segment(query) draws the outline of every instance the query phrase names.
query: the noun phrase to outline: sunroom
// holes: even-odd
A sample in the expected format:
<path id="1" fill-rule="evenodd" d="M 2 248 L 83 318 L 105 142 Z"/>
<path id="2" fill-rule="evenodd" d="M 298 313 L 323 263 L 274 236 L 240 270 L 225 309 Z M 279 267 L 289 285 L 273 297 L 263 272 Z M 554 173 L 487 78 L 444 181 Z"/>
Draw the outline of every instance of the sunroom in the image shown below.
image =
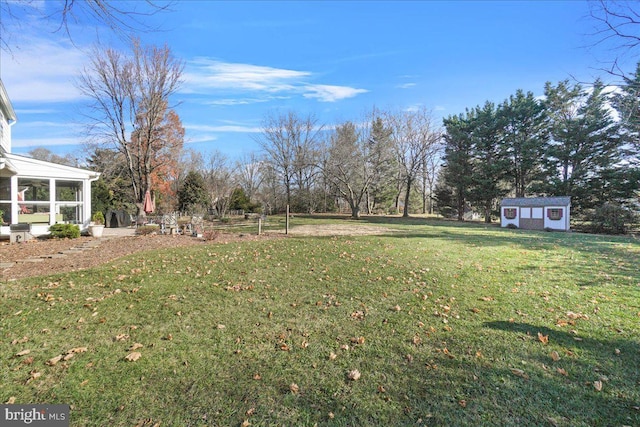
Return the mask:
<path id="1" fill-rule="evenodd" d="M 0 235 L 9 237 L 11 224 L 29 224 L 32 236 L 48 234 L 50 225 L 58 223 L 77 224 L 82 229 L 86 229 L 91 217 L 91 182 L 99 178 L 99 173 L 78 168 L 42 161 L 5 152 L 0 158 L 0 211 L 2 211 L 2 226 L 0 226 Z"/>

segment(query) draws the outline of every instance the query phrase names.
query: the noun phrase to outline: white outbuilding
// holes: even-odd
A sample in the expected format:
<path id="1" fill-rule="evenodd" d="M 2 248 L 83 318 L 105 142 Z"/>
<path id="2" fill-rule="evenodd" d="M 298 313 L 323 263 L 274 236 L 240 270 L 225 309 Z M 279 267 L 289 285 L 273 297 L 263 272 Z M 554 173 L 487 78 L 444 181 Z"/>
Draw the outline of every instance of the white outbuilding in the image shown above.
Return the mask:
<path id="1" fill-rule="evenodd" d="M 501 227 L 507 227 L 512 226 L 523 229 L 542 230 L 546 229 L 564 231 L 570 231 L 570 197 L 566 196 L 559 197 L 542 197 L 520 198 L 506 198 L 501 201 Z"/>

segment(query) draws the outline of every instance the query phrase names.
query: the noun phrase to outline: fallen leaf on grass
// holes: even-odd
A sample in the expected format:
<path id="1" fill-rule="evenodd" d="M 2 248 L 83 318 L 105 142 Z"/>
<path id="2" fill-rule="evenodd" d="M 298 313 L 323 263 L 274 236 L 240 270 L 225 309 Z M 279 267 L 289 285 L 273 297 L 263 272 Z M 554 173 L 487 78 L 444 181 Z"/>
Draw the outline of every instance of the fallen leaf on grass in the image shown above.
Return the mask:
<path id="1" fill-rule="evenodd" d="M 26 336 L 22 337 L 24 338 L 19 339 L 15 339 L 10 343 L 13 345 L 26 343 L 30 339 Z"/>
<path id="2" fill-rule="evenodd" d="M 142 356 L 140 352 L 132 352 L 126 356 L 125 359 L 126 360 L 132 362 L 137 361 Z"/>
<path id="3" fill-rule="evenodd" d="M 361 373 L 356 369 L 349 371 L 348 375 L 347 376 L 349 380 L 355 381 L 359 380 L 361 376 Z"/>
<path id="4" fill-rule="evenodd" d="M 602 381 L 598 380 L 597 380 L 593 382 L 593 387 L 594 387 L 596 391 L 600 392 L 602 389 L 603 385 Z"/>
<path id="5" fill-rule="evenodd" d="M 135 343 L 127 350 L 131 351 L 135 351 L 136 350 L 144 347 L 145 346 L 140 343 Z"/>
<path id="6" fill-rule="evenodd" d="M 241 427 L 247 427 L 251 426 L 251 424 L 248 420 L 244 420 L 242 424 L 241 423 Z"/>
<path id="7" fill-rule="evenodd" d="M 21 357 L 26 355 L 30 353 L 31 350 L 30 349 L 26 349 L 24 350 L 19 352 L 14 355 L 16 357 Z"/>
<path id="8" fill-rule="evenodd" d="M 337 355 L 333 352 L 331 352 L 329 356 L 329 360 L 335 360 L 337 357 Z"/>
<path id="9" fill-rule="evenodd" d="M 557 368 L 557 372 L 562 375 L 564 376 L 568 376 L 568 374 L 566 370 L 561 368 Z"/>
<path id="10" fill-rule="evenodd" d="M 289 387 L 290 391 L 294 394 L 300 393 L 299 392 L 299 386 L 295 383 L 291 383 Z"/>
<path id="11" fill-rule="evenodd" d="M 86 347 L 75 347 L 77 348 L 73 348 L 67 351 L 67 354 L 71 354 L 72 353 L 76 354 L 83 353 L 88 351 L 88 348 Z"/>
<path id="12" fill-rule="evenodd" d="M 548 335 L 544 335 L 540 332 L 538 332 L 537 335 L 539 341 L 544 344 L 548 344 L 549 339 Z"/>
<path id="13" fill-rule="evenodd" d="M 558 362 L 556 361 L 560 360 L 560 357 L 557 351 L 553 351 L 550 353 L 550 357 L 551 357 L 553 361 Z"/>
<path id="14" fill-rule="evenodd" d="M 12 396 L 7 400 L 6 404 L 14 404 L 16 402 L 16 398 L 13 396 Z"/>
<path id="15" fill-rule="evenodd" d="M 458 402 L 459 404 L 462 408 L 466 408 L 467 403 L 466 400 L 463 399 Z"/>
<path id="16" fill-rule="evenodd" d="M 115 338 L 116 341 L 123 341 L 128 339 L 131 337 L 127 334 L 118 334 Z"/>
<path id="17" fill-rule="evenodd" d="M 510 368 L 511 372 L 515 375 L 521 377 L 525 379 L 529 379 L 529 377 L 523 370 L 515 368 Z"/>

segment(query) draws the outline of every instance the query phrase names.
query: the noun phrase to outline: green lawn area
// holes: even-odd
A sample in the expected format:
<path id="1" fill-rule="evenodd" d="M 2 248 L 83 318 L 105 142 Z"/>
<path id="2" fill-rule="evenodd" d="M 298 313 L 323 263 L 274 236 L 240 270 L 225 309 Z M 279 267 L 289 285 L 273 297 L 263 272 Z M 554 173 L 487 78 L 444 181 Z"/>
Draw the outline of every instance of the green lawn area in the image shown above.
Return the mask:
<path id="1" fill-rule="evenodd" d="M 398 230 L 382 236 L 334 237 L 296 237 L 204 246 L 136 254 L 95 270 L 0 284 L 0 402 L 70 404 L 72 426 L 229 426 L 306 425 L 367 426 L 371 425 L 488 426 L 640 426 L 640 242 L 635 238 L 521 231 L 437 221 L 373 218 L 361 222 Z M 345 219 L 294 218 L 291 225 L 339 222 Z"/>

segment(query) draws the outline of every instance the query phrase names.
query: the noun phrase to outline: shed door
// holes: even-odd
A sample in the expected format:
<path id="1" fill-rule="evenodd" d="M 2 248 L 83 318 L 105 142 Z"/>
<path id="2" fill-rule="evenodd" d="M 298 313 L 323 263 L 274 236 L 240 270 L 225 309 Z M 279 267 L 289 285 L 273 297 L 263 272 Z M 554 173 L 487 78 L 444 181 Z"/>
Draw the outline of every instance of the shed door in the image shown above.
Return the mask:
<path id="1" fill-rule="evenodd" d="M 530 218 L 520 218 L 520 228 L 525 229 L 544 230 L 544 224 L 543 207 L 531 207 L 530 210 Z"/>

